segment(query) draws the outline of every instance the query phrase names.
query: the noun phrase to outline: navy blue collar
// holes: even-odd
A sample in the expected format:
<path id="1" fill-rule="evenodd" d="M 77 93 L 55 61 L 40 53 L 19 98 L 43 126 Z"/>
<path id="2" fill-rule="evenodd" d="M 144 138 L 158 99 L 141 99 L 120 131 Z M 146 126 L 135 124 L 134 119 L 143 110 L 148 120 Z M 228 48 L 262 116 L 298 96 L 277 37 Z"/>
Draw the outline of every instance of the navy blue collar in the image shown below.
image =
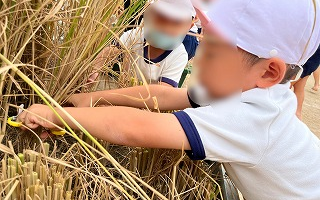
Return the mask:
<path id="1" fill-rule="evenodd" d="M 147 44 L 146 46 L 146 40 L 144 40 L 144 59 L 147 64 L 159 63 L 160 62 L 164 60 L 173 50 L 167 50 L 159 56 L 157 58 L 153 59 L 149 59 L 148 56 L 149 51 L 148 51 L 149 49 Z"/>

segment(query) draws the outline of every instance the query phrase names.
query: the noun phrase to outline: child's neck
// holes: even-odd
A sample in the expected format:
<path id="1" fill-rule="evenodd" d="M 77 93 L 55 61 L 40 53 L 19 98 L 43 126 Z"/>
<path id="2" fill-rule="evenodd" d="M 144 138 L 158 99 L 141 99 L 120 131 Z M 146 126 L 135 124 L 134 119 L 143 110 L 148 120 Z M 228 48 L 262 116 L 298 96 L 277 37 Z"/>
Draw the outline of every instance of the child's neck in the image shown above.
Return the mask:
<path id="1" fill-rule="evenodd" d="M 165 52 L 165 50 L 157 48 L 154 47 L 149 45 L 148 48 L 148 55 L 149 59 L 155 59 L 157 58 Z"/>

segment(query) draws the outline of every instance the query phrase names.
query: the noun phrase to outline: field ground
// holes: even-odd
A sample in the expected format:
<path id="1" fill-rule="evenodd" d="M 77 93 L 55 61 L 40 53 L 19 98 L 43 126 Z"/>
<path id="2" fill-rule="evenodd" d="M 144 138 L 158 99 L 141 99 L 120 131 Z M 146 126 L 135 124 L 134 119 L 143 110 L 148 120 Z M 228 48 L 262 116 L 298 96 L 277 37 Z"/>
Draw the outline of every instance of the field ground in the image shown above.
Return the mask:
<path id="1" fill-rule="evenodd" d="M 310 89 L 313 87 L 314 81 L 313 77 L 310 77 L 308 81 L 307 85 L 305 89 L 306 96 L 303 109 L 303 121 L 307 124 L 314 134 L 318 136 L 320 139 L 320 91 L 316 92 Z"/>

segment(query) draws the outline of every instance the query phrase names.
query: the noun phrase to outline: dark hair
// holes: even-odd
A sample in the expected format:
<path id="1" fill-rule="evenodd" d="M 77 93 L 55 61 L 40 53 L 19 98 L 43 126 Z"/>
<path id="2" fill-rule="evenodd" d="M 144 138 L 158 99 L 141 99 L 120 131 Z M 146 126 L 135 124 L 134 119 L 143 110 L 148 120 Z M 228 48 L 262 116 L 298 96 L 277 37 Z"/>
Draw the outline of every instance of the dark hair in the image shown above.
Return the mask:
<path id="1" fill-rule="evenodd" d="M 290 64 L 286 64 L 287 68 L 287 70 L 283 79 L 280 83 L 281 84 L 285 84 L 293 79 L 298 73 L 300 69 L 298 65 Z M 242 60 L 251 66 L 255 65 L 257 63 L 264 58 L 259 58 L 259 57 L 255 55 L 241 49 L 240 49 L 244 56 Z"/>

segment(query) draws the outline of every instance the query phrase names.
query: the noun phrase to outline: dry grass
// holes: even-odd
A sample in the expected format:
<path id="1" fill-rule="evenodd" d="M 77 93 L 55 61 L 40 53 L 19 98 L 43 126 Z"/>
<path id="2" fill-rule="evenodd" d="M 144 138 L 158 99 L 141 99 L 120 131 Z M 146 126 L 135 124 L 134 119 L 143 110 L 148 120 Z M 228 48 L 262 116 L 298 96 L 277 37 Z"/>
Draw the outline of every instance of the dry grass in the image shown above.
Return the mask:
<path id="1" fill-rule="evenodd" d="M 6 157 L 1 161 L 2 169 L 0 175 L 2 181 L 0 181 L 0 193 L 3 198 L 9 194 L 20 199 L 29 199 L 28 194 L 32 200 L 36 198 L 36 194 L 42 199 L 47 199 L 51 192 L 52 198 L 55 194 L 59 194 L 58 199 L 67 199 L 70 194 L 72 199 L 90 199 L 94 198 L 101 199 L 126 199 L 128 198 L 112 180 L 109 176 L 86 151 L 78 142 L 70 143 L 70 139 L 60 138 L 49 138 L 44 141 L 33 143 L 35 139 L 30 137 L 34 133 L 27 132 L 23 132 L 15 128 L 10 128 L 7 137 L 18 134 L 24 139 L 24 149 L 21 154 L 17 152 L 16 144 L 10 144 L 7 139 L 9 148 L 0 144 L 0 150 L 6 153 Z M 86 144 L 94 153 L 97 158 L 109 171 L 134 199 L 213 199 L 219 194 L 219 189 L 213 178 L 217 179 L 214 175 L 217 171 L 217 165 L 214 163 L 209 164 L 204 162 L 194 162 L 185 157 L 181 151 L 133 148 L 121 147 L 102 142 L 107 149 L 124 168 L 122 170 L 130 169 L 130 174 L 139 184 L 143 190 L 147 194 L 146 198 L 139 197 L 135 188 L 130 187 L 123 178 L 112 162 L 92 145 Z M 15 188 L 10 194 L 9 189 L 13 187 L 15 181 L 19 181 Z M 88 140 L 83 137 L 83 141 Z"/>
<path id="2" fill-rule="evenodd" d="M 85 130 L 77 135 L 70 130 L 70 136 L 64 138 L 56 137 L 41 140 L 36 136 L 44 130 L 37 130 L 33 132 L 22 132 L 18 129 L 7 127 L 6 122 L 7 117 L 16 114 L 16 109 L 11 105 L 17 105 L 23 103 L 28 106 L 34 103 L 49 103 L 56 106 L 63 104 L 70 95 L 76 92 L 83 92 L 97 89 L 86 85 L 86 78 L 92 69 L 92 63 L 96 55 L 105 47 L 117 42 L 118 38 L 128 26 L 129 21 L 140 16 L 145 8 L 144 0 L 134 0 L 131 8 L 125 11 L 122 7 L 123 1 L 107 0 L 103 1 L 95 0 L 17 0 L 15 1 L 0 1 L 0 75 L 0 103 L 1 133 L 6 134 L 0 149 L 3 153 L 4 158 L 1 163 L 2 167 L 0 173 L 0 199 L 94 199 L 215 199 L 219 191 L 214 175 L 217 170 L 217 163 L 192 162 L 180 151 L 175 151 L 121 147 L 112 145 L 106 142 L 97 142 Z M 109 67 L 116 63 L 123 64 L 114 58 L 105 63 L 107 72 L 119 76 Z M 126 86 L 132 82 L 132 77 L 128 76 L 124 82 L 119 83 L 117 77 L 112 80 L 117 85 Z"/>

